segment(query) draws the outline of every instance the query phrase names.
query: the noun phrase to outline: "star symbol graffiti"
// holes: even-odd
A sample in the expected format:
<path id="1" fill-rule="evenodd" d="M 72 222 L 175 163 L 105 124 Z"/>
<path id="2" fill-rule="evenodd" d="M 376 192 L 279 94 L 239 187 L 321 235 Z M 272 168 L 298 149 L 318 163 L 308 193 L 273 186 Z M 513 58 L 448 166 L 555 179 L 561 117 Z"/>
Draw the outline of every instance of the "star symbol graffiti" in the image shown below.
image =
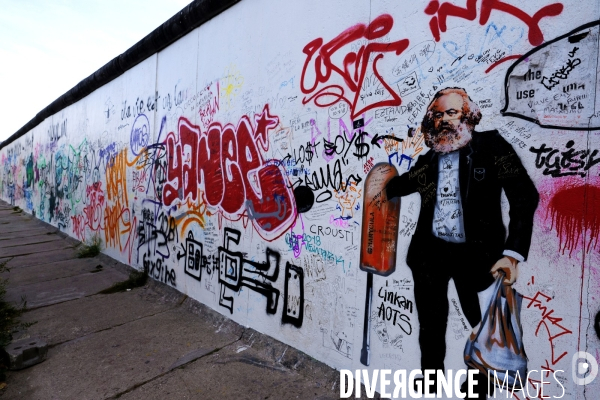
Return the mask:
<path id="1" fill-rule="evenodd" d="M 266 151 L 268 150 L 268 146 L 267 133 L 269 129 L 273 129 L 277 126 L 279 122 L 279 117 L 270 115 L 268 103 L 267 105 L 266 103 L 261 114 L 255 114 L 254 119 L 256 124 L 255 137 L 256 139 L 260 139 L 263 150 Z"/>

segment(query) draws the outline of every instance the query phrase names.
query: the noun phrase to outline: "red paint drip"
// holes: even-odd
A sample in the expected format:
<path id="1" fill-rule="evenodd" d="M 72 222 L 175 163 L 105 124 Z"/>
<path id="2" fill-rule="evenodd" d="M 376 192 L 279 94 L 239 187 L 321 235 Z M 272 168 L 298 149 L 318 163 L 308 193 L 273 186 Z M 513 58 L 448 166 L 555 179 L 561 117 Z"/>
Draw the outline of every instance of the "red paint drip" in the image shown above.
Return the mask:
<path id="1" fill-rule="evenodd" d="M 556 229 L 557 235 L 560 239 L 560 249 L 563 255 L 568 248 L 570 255 L 581 246 L 588 252 L 592 249 L 597 249 L 600 230 L 600 187 L 592 186 L 578 186 L 561 190 L 550 200 L 547 212 L 547 217 L 550 213 L 552 220 L 552 228 Z"/>

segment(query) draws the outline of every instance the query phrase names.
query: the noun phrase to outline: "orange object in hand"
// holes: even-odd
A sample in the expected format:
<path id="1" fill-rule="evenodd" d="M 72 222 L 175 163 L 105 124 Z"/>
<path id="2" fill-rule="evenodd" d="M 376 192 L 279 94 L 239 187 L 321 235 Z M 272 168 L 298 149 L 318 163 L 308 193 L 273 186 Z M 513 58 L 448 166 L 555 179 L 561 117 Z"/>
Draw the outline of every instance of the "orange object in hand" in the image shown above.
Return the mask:
<path id="1" fill-rule="evenodd" d="M 385 189 L 387 184 L 393 177 L 398 176 L 396 168 L 388 163 L 379 163 L 373 167 L 366 178 L 363 193 L 363 209 L 360 264 L 360 270 L 383 276 L 387 276 L 395 271 L 397 241 L 400 207 L 400 198 L 388 200 Z"/>
<path id="2" fill-rule="evenodd" d="M 389 181 L 398 174 L 394 166 L 384 163 L 379 163 L 373 167 L 367 176 L 364 186 L 362 230 L 361 239 L 360 269 L 367 272 L 364 325 L 363 330 L 363 342 L 360 359 L 361 363 L 366 366 L 370 365 L 370 315 L 373 293 L 373 274 L 387 276 L 395 271 L 396 252 L 400 206 L 399 198 L 388 200 L 386 192 L 386 186 Z"/>

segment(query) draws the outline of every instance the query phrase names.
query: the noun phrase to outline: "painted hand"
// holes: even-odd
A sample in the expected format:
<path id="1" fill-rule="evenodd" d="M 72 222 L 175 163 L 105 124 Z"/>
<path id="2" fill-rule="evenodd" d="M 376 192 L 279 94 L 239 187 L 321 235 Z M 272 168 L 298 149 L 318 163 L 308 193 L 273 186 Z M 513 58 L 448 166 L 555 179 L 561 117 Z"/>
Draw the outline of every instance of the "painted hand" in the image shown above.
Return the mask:
<path id="1" fill-rule="evenodd" d="M 518 274 L 518 261 L 510 256 L 505 256 L 496 262 L 490 271 L 494 277 L 494 278 L 498 278 L 499 274 L 499 271 L 503 271 L 505 275 L 504 284 L 512 285 L 516 281 Z"/>

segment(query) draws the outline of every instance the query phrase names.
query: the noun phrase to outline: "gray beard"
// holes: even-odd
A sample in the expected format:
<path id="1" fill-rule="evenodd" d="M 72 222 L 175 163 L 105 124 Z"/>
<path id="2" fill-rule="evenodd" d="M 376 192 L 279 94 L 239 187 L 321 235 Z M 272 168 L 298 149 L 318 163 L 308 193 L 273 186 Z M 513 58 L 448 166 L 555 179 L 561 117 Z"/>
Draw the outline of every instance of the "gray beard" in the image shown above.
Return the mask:
<path id="1" fill-rule="evenodd" d="M 433 128 L 431 131 L 424 133 L 424 140 L 427 146 L 437 153 L 446 154 L 460 149 L 468 144 L 472 138 L 472 129 L 466 123 L 462 123 L 455 129 L 445 128 L 441 130 L 443 132 L 435 132 L 438 134 L 432 134 Z"/>

